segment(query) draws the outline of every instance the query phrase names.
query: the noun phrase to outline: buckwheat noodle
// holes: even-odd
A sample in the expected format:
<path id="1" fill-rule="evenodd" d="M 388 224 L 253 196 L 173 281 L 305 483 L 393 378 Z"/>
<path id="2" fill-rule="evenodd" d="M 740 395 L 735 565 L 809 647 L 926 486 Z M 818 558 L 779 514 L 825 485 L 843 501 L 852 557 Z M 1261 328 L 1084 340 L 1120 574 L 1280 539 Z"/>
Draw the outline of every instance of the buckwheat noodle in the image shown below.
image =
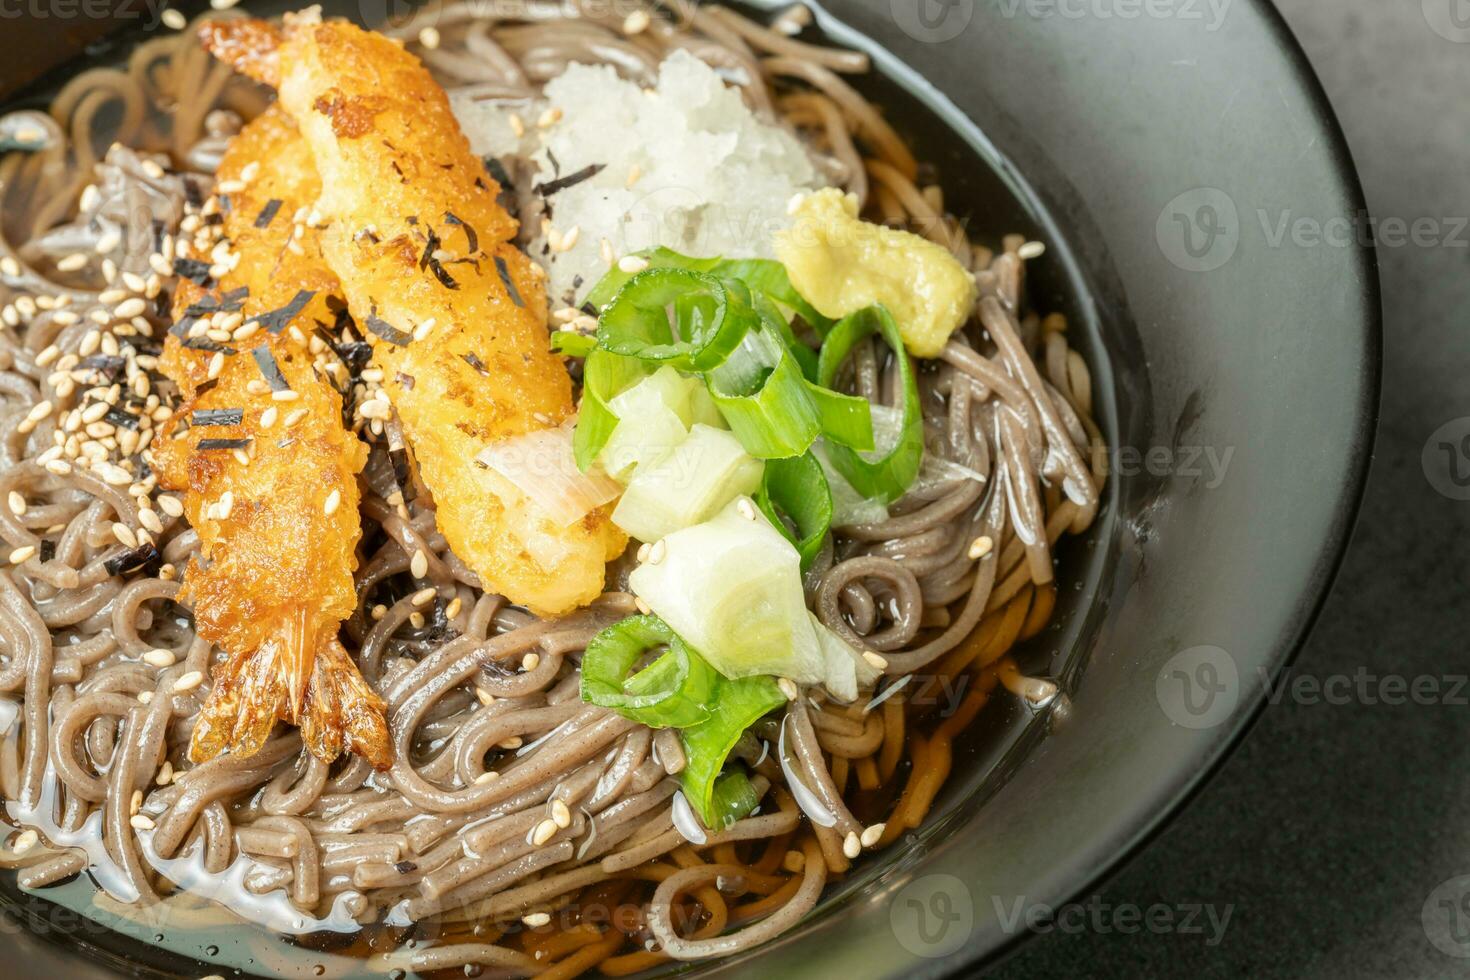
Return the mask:
<path id="1" fill-rule="evenodd" d="M 995 250 L 971 241 L 884 116 L 842 78 L 869 69 L 866 56 L 796 40 L 811 14 L 795 6 L 764 27 L 731 11 L 681 1 L 656 9 L 530 7 L 522 20 L 499 20 L 473 3 L 434 9 L 432 35 L 420 19 L 397 30 L 445 84 L 527 99 L 571 62 L 604 63 L 647 85 L 667 51 L 685 47 L 739 85 L 752 108 L 797 130 L 830 180 L 858 194 L 869 217 L 912 229 L 951 250 L 975 275 L 983 297 L 976 316 L 920 374 L 930 465 L 885 520 L 837 528 L 808 578 L 809 602 L 826 625 L 887 663 L 877 690 L 846 706 L 809 691 L 736 746 L 762 798 L 759 812 L 718 833 L 690 832 L 673 779 L 685 763 L 677 740 L 579 700 L 577 662 L 592 635 L 633 610 L 624 560 L 609 569 L 610 590 L 589 609 L 544 622 L 488 592 L 447 549 L 425 492 L 405 502 L 387 453 L 396 426 L 363 426 L 374 452 L 365 476 L 359 606 L 343 638 L 387 704 L 396 762 L 382 775 L 352 757 L 325 766 L 284 728 L 255 755 L 189 765 L 186 746 L 218 652 L 195 636 L 175 578 L 199 547 L 176 502 L 158 492 L 147 461 L 154 430 L 172 411 L 172 387 L 156 370 L 175 260 L 208 251 L 214 212 L 208 178 L 228 138 L 264 105 L 261 93 L 209 59 L 186 33 L 143 42 L 124 67 L 92 69 L 72 79 L 47 109 L 1 117 L 0 189 L 0 532 L 8 557 L 0 571 L 0 788 L 13 827 L 0 858 L 32 890 L 87 871 L 117 909 L 175 902 L 198 881 L 219 881 L 243 862 L 229 905 L 270 926 L 248 899 L 283 893 L 315 929 L 366 930 L 414 945 L 371 954 L 372 969 L 440 972 L 474 966 L 513 975 L 629 974 L 664 961 L 734 954 L 795 926 L 864 847 L 887 846 L 924 819 L 952 766 L 952 742 L 1000 687 L 1039 704 L 1056 685 L 1020 674 L 1007 651 L 1045 626 L 1054 605 L 1053 549 L 1062 534 L 1083 532 L 1096 516 L 1106 471 L 1088 369 L 1059 315 L 1040 316 L 1025 305 L 1024 264 L 1038 248 L 1011 235 Z M 841 381 L 879 406 L 897 405 L 897 368 L 887 348 L 860 344 Z M 939 720 L 906 701 L 916 672 L 966 684 L 958 709 Z M 414 605 L 410 556 L 423 549 L 438 598 L 428 616 Z M 212 913 L 195 902 L 176 921 L 209 921 Z"/>

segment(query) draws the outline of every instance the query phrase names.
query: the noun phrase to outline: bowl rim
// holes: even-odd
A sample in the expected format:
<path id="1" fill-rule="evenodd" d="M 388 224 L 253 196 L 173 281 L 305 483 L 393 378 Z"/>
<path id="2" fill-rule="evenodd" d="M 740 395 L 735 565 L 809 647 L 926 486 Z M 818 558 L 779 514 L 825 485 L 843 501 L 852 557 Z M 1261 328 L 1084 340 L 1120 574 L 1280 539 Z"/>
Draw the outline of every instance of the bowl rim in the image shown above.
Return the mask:
<path id="1" fill-rule="evenodd" d="M 1271 681 L 1278 681 L 1303 650 L 1334 586 L 1348 551 L 1366 493 L 1380 417 L 1383 349 L 1383 308 L 1376 244 L 1358 239 L 1350 246 L 1348 264 L 1360 271 L 1357 301 L 1362 313 L 1343 329 L 1359 351 L 1359 398 L 1352 413 L 1357 423 L 1346 449 L 1343 481 L 1331 508 L 1331 528 L 1299 602 L 1294 620 L 1282 635 L 1270 660 Z M 1068 902 L 1111 881 L 1145 850 L 1193 803 L 1255 728 L 1269 703 L 1260 697 L 1250 709 L 1231 720 L 1229 728 L 1202 753 L 1201 765 L 1172 774 L 1171 800 L 1148 811 L 1133 832 L 1133 840 L 1104 863 L 1079 869 L 1057 895 L 1058 903 Z M 1247 0 L 1261 15 L 1268 37 L 1297 78 L 1310 109 L 1324 129 L 1328 159 L 1353 213 L 1367 213 L 1366 194 L 1345 133 L 1330 99 L 1302 45 L 1273 0 Z M 937 976 L 962 976 L 975 969 L 991 967 L 1013 956 L 1037 935 L 1032 929 L 1020 929 L 989 949 L 972 940 L 934 963 Z"/>

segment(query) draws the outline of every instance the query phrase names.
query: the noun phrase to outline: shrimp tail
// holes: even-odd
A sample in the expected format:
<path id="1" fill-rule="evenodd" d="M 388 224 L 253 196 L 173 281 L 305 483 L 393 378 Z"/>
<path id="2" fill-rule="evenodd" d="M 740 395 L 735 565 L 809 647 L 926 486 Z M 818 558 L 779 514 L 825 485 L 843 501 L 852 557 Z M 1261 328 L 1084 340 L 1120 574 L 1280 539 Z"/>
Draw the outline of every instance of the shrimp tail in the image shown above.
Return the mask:
<path id="1" fill-rule="evenodd" d="M 201 711 L 191 739 L 190 758 L 200 764 L 227 750 L 238 758 L 252 755 L 265 743 L 278 720 L 299 726 L 306 746 L 318 759 L 330 763 L 345 749 L 362 755 L 377 769 L 386 769 L 391 760 L 383 703 L 362 676 L 334 634 L 318 639 L 300 614 L 279 640 L 269 641 L 248 656 L 228 658 L 214 670 L 214 685 Z"/>
<path id="2" fill-rule="evenodd" d="M 198 716 L 190 741 L 190 757 L 196 764 L 205 762 L 227 750 L 234 756 L 245 757 L 254 754 L 266 741 L 278 720 L 288 720 L 291 715 L 290 680 L 280 645 L 272 640 L 246 656 L 230 656 L 214 669 L 212 690 Z"/>
<path id="3" fill-rule="evenodd" d="M 387 769 L 391 761 L 388 730 L 384 715 L 384 703 L 367 683 L 338 640 L 333 635 L 318 648 L 299 723 L 305 744 L 314 755 L 325 761 L 335 758 L 344 748 L 361 756 L 379 770 Z"/>

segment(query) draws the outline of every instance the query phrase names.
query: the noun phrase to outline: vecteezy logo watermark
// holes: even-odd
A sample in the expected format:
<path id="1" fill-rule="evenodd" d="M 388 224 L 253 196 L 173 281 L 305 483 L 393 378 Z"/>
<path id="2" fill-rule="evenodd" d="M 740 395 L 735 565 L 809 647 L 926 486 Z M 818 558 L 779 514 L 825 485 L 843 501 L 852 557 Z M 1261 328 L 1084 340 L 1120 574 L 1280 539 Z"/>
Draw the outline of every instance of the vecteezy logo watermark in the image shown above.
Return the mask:
<path id="1" fill-rule="evenodd" d="M 1436 34 L 1455 43 L 1470 43 L 1470 0 L 1422 0 L 1422 8 L 1425 21 Z"/>
<path id="2" fill-rule="evenodd" d="M 1470 874 L 1453 877 L 1439 884 L 1426 899 L 1421 910 L 1421 925 L 1426 936 L 1437 949 L 1449 956 L 1457 958 L 1470 958 Z"/>
<path id="3" fill-rule="evenodd" d="M 1412 704 L 1420 706 L 1442 705 L 1463 707 L 1469 705 L 1470 675 L 1456 674 L 1406 676 L 1402 674 L 1379 674 L 1359 665 L 1352 674 L 1336 673 L 1323 676 L 1295 672 L 1289 669 L 1273 680 L 1269 671 L 1260 668 L 1259 673 L 1268 703 L 1274 705 L 1284 700 L 1307 706 L 1322 704 L 1337 706 L 1352 704 L 1367 706 Z"/>
<path id="4" fill-rule="evenodd" d="M 1470 416 L 1463 416 L 1444 423 L 1431 434 L 1421 452 L 1421 465 L 1428 483 L 1445 498 L 1463 501 L 1470 500 Z"/>
<path id="5" fill-rule="evenodd" d="M 900 29 L 915 40 L 926 43 L 942 43 L 958 37 L 970 23 L 974 12 L 974 0 L 889 0 L 891 16 Z"/>
<path id="6" fill-rule="evenodd" d="M 0 20 L 13 20 L 23 18 L 30 20 L 75 20 L 79 19 L 132 21 L 143 20 L 145 30 L 153 30 L 158 26 L 169 0 L 46 0 L 0 0 Z"/>
<path id="7" fill-rule="evenodd" d="M 1012 18 L 1022 15 L 1036 19 L 1059 18 L 1069 20 L 1091 19 L 1129 21 L 1142 19 L 1161 20 L 1168 19 L 1203 22 L 1207 32 L 1215 32 L 1222 26 L 1233 0 L 998 0 L 998 8 L 1003 17 Z"/>
<path id="8" fill-rule="evenodd" d="M 1114 449 L 1111 470 L 1119 476 L 1136 476 L 1146 474 L 1153 476 L 1195 481 L 1206 489 L 1214 490 L 1223 484 L 1235 452 L 1235 446 L 1173 446 L 1155 445 L 1145 449 L 1124 445 Z"/>
<path id="9" fill-rule="evenodd" d="M 1183 650 L 1171 657 L 1163 666 L 1156 679 L 1156 697 L 1166 716 L 1177 725 L 1192 729 L 1205 729 L 1217 726 L 1230 717 L 1239 701 L 1241 686 L 1237 665 L 1229 653 L 1220 647 L 1201 645 Z"/>
<path id="10" fill-rule="evenodd" d="M 1105 901 L 1097 894 L 1085 901 L 1053 906 L 1043 903 L 1030 903 L 1020 895 L 1008 901 L 992 895 L 993 906 L 1003 931 L 1012 934 L 1023 929 L 1042 934 L 1054 931 L 1070 934 L 1090 932 L 1102 935 L 1147 933 L 1203 936 L 1206 947 L 1218 946 L 1224 937 L 1234 910 L 1234 904 L 1219 906 L 1212 903 L 1154 903 L 1146 906 L 1125 902 L 1117 903 Z"/>
<path id="11" fill-rule="evenodd" d="M 909 953 L 926 958 L 940 958 L 950 955 L 964 945 L 974 929 L 974 907 L 971 892 L 960 878 L 947 874 L 930 874 L 914 879 L 897 892 L 889 906 L 890 925 L 897 940 Z"/>
<path id="12" fill-rule="evenodd" d="M 1240 243 L 1240 223 L 1236 205 L 1229 195 L 1217 188 L 1203 187 L 1187 191 L 1177 196 L 1165 206 L 1156 223 L 1156 239 L 1163 256 L 1178 268 L 1192 272 L 1209 272 L 1220 268 L 1232 259 Z"/>

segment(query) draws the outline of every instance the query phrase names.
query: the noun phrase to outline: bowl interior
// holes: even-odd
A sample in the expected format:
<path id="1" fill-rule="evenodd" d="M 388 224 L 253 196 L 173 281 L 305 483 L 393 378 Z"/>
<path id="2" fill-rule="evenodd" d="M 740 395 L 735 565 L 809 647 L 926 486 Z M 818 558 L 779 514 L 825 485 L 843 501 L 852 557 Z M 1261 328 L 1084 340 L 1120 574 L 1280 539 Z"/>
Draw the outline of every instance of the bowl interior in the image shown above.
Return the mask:
<path id="1" fill-rule="evenodd" d="M 1028 284 L 1034 307 L 1064 312 L 1093 373 L 1097 418 L 1114 452 L 1104 511 L 1090 532 L 1061 549 L 1057 617 L 1020 655 L 1027 670 L 1059 679 L 1065 694 L 1037 713 L 1004 698 L 992 702 L 957 751 L 953 775 L 922 830 L 854 871 L 803 926 L 767 948 L 702 968 L 712 974 L 774 967 L 783 975 L 936 976 L 1003 948 L 1026 930 L 1016 911 L 1053 907 L 1079 893 L 1143 840 L 1219 759 L 1259 707 L 1261 688 L 1299 643 L 1336 563 L 1360 489 L 1376 385 L 1376 284 L 1370 255 L 1358 248 L 1302 247 L 1268 234 L 1279 215 L 1353 216 L 1362 200 L 1330 111 L 1275 12 L 1263 1 L 1227 5 L 1221 19 L 1043 16 L 1043 5 L 919 0 L 833 0 L 819 10 L 818 25 L 832 40 L 871 51 L 879 72 L 858 82 L 938 171 L 949 205 L 984 239 L 1015 231 L 1048 244 Z M 245 931 L 171 931 L 160 949 L 153 926 L 107 918 L 120 932 L 102 931 L 90 917 L 59 928 L 56 909 L 5 882 L 5 898 L 37 932 L 14 936 L 27 955 L 81 977 L 92 969 L 44 940 L 84 947 L 95 960 L 158 976 L 199 975 L 201 966 L 226 964 L 249 972 L 318 963 Z M 91 888 L 83 880 L 42 893 L 62 904 L 87 909 Z M 335 4 L 328 11 L 371 16 L 373 4 Z"/>

